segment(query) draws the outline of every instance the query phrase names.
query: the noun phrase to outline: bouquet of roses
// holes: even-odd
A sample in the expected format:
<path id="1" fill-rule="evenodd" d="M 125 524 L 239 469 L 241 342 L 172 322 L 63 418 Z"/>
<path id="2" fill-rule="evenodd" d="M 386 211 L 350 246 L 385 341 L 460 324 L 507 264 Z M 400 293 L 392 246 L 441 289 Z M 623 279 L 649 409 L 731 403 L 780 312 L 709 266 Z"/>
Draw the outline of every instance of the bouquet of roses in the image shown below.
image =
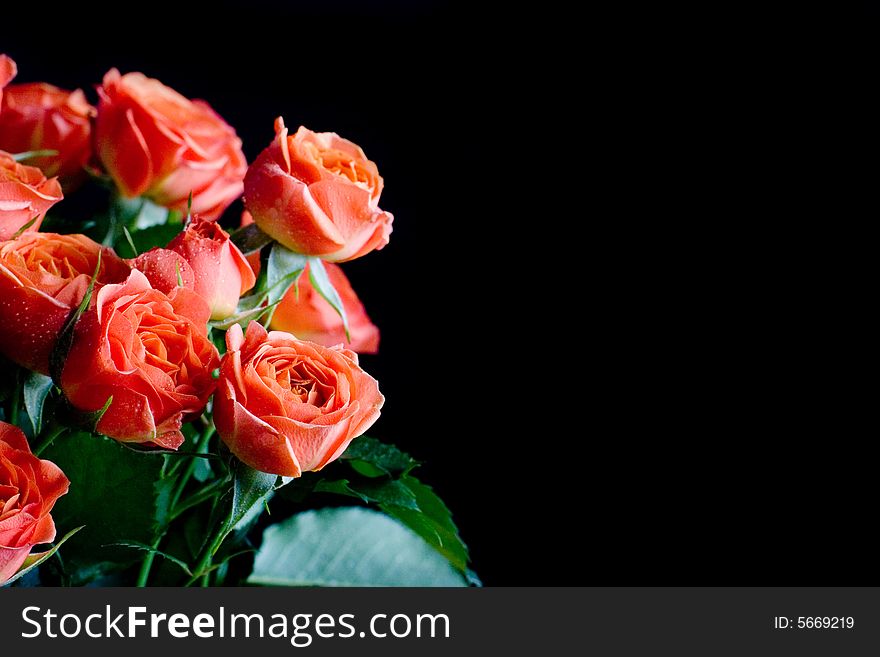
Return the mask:
<path id="1" fill-rule="evenodd" d="M 385 401 L 376 380 L 359 365 L 357 353 L 376 353 L 380 336 L 338 264 L 363 256 L 388 244 L 393 216 L 378 207 L 384 181 L 359 146 L 334 134 L 288 129 L 278 117 L 273 140 L 249 166 L 234 130 L 203 101 L 192 101 L 141 73 L 108 72 L 99 88 L 96 108 L 81 90 L 70 92 L 44 83 L 10 84 L 17 71 L 11 58 L 0 54 L 0 440 L 0 583 L 183 585 L 289 584 L 294 585 L 462 585 L 477 581 L 467 567 L 468 553 L 444 503 L 412 473 L 419 463 L 401 450 L 364 435 L 376 422 Z M 242 194 L 246 211 L 235 218 L 223 214 Z"/>

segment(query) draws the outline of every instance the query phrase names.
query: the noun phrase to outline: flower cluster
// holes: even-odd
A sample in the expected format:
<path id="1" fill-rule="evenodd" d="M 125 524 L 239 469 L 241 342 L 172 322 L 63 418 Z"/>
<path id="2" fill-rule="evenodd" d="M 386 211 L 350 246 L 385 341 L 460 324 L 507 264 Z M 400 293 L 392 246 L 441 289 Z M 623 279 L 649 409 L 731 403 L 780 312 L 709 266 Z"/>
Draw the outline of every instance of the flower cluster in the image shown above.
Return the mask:
<path id="1" fill-rule="evenodd" d="M 43 82 L 16 84 L 17 66 L 8 56 L 0 55 L 0 354 L 27 376 L 51 377 L 51 394 L 59 398 L 53 438 L 91 418 L 91 432 L 147 450 L 179 450 L 186 440 L 184 424 L 200 420 L 212 428 L 235 458 L 259 472 L 293 478 L 324 468 L 376 422 L 384 402 L 377 381 L 360 367 L 357 353 L 377 353 L 380 336 L 338 263 L 361 257 L 388 244 L 393 215 L 378 207 L 384 180 L 360 147 L 333 133 L 317 133 L 301 127 L 291 135 L 280 117 L 275 122 L 275 137 L 249 167 L 234 129 L 204 101 L 189 99 L 142 73 L 107 72 L 91 105 L 84 90 L 67 91 Z M 71 484 L 58 466 L 34 455 L 43 436 L 36 422 L 27 435 L 13 425 L 15 413 L 5 413 L 0 424 L 0 585 L 24 566 L 33 546 L 55 540 L 52 507 Z M 74 224 L 65 219 L 63 199 L 86 185 L 108 190 L 108 213 Z M 138 207 L 162 211 L 161 231 L 141 223 Z M 225 210 L 243 194 L 246 212 L 222 227 Z"/>

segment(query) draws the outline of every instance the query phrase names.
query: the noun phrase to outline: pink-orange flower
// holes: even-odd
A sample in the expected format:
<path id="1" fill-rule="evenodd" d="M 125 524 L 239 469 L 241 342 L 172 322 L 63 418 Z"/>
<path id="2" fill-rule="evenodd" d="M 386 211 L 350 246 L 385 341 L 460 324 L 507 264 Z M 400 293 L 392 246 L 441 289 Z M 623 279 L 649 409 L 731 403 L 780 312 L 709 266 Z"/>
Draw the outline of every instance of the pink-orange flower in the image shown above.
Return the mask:
<path id="1" fill-rule="evenodd" d="M 215 386 L 212 371 L 220 364 L 217 350 L 207 337 L 208 306 L 200 296 L 183 287 L 176 287 L 168 296 L 152 288 L 142 272 L 133 269 L 125 283 L 104 286 L 96 295 L 92 307 L 83 314 L 76 326 L 74 339 L 61 376 L 62 390 L 72 404 L 83 411 L 98 411 L 112 396 L 112 402 L 96 426 L 99 432 L 123 442 L 146 443 L 176 450 L 184 440 L 180 430 L 183 422 L 202 413 Z"/>
<path id="2" fill-rule="evenodd" d="M 359 367 L 356 354 L 341 347 L 329 348 L 299 340 L 287 333 L 275 331 L 268 332 L 256 322 L 250 322 L 245 336 L 236 324 L 227 333 L 227 352 L 223 358 L 214 405 L 214 420 L 219 435 L 238 458 L 255 469 L 280 475 L 296 477 L 307 471 L 317 471 L 340 456 L 351 441 L 365 432 L 378 419 L 384 400 L 376 381 Z"/>
<path id="3" fill-rule="evenodd" d="M 184 257 L 194 272 L 195 291 L 203 297 L 211 309 L 211 319 L 224 319 L 235 312 L 240 296 L 254 286 L 256 278 L 250 265 L 239 250 L 231 241 L 228 233 L 216 223 L 194 217 L 185 229 L 168 244 L 168 249 L 178 253 Z"/>
<path id="4" fill-rule="evenodd" d="M 122 75 L 114 69 L 107 73 L 99 90 L 100 99 L 96 124 L 96 150 L 101 161 L 124 195 L 129 197 L 146 196 L 161 205 L 185 212 L 189 195 L 193 195 L 192 211 L 212 220 L 218 218 L 229 204 L 240 195 L 247 164 L 241 149 L 241 141 L 232 128 L 203 101 L 191 101 L 158 81 L 137 73 Z"/>
<path id="5" fill-rule="evenodd" d="M 48 179 L 39 169 L 16 162 L 12 156 L 4 151 L 0 151 L 0 240 L 8 240 L 25 226 L 30 225 L 26 230 L 34 231 L 38 230 L 48 210 L 63 197 L 61 186 L 56 178 Z"/>
<path id="6" fill-rule="evenodd" d="M 60 176 L 65 189 L 79 181 L 85 174 L 84 169 L 91 156 L 91 118 L 96 111 L 86 100 L 84 93 L 80 90 L 69 92 L 45 83 L 11 85 L 5 89 L 0 110 L 0 148 L 12 153 L 42 150 L 57 150 L 57 155 L 29 159 L 28 164 L 41 169 L 46 176 Z"/>
<path id="7" fill-rule="evenodd" d="M 61 470 L 51 462 L 33 456 L 25 436 L 19 428 L 0 421 L 0 586 L 10 579 L 22 566 L 35 545 L 53 541 L 57 533 L 50 513 L 57 499 L 67 493 L 70 482 Z"/>
<path id="8" fill-rule="evenodd" d="M 302 127 L 291 137 L 280 116 L 276 121 L 276 138 L 257 158 L 249 168 L 245 180 L 245 205 L 262 231 L 293 251 L 335 262 L 355 259 L 388 244 L 393 216 L 378 207 L 383 184 L 377 168 L 357 145 L 332 133 L 316 133 Z"/>

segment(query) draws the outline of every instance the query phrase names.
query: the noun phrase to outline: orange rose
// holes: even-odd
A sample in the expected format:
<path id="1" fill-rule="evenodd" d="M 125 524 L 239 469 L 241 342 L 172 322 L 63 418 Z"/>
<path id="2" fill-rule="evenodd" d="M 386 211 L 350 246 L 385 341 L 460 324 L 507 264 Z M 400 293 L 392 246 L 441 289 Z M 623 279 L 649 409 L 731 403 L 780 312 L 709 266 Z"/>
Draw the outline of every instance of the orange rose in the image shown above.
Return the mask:
<path id="1" fill-rule="evenodd" d="M 388 243 L 393 216 L 377 207 L 384 182 L 373 164 L 359 147 L 333 133 L 315 133 L 303 127 L 290 137 L 281 117 L 276 120 L 276 139 L 257 158 L 249 168 L 245 180 L 245 203 L 261 230 L 295 252 L 337 262 L 355 259 Z"/>
<path id="2" fill-rule="evenodd" d="M 195 291 L 195 273 L 185 258 L 178 253 L 162 248 L 156 247 L 128 261 L 131 266 L 144 274 L 153 288 L 169 295 L 176 287 L 184 287 Z"/>
<path id="3" fill-rule="evenodd" d="M 167 248 L 182 255 L 188 262 L 195 274 L 195 291 L 202 296 L 209 305 L 212 319 L 224 319 L 235 312 L 240 296 L 255 285 L 256 278 L 250 265 L 239 250 L 230 240 L 229 235 L 216 223 L 195 217 L 182 232 L 169 243 Z"/>
<path id="4" fill-rule="evenodd" d="M 40 168 L 46 176 L 60 176 L 66 188 L 84 176 L 84 168 L 91 156 L 91 118 L 96 111 L 86 100 L 84 93 L 80 90 L 69 92 L 45 83 L 35 83 L 10 86 L 5 90 L 0 111 L 0 148 L 13 153 L 37 150 L 54 150 L 58 152 L 57 156 L 35 158 L 29 161 L 31 165 Z"/>
<path id="5" fill-rule="evenodd" d="M 63 198 L 61 187 L 56 178 L 47 179 L 39 169 L 17 163 L 9 153 L 0 150 L 0 240 L 8 240 L 25 225 L 34 220 L 28 230 L 37 231 L 46 213 L 52 206 Z"/>
<path id="6" fill-rule="evenodd" d="M 0 243 L 0 353 L 22 366 L 45 374 L 49 373 L 49 357 L 59 334 L 71 310 L 81 302 L 97 264 L 98 253 L 101 252 L 101 268 L 96 279 L 96 286 L 122 281 L 128 276 L 129 268 L 111 249 L 105 248 L 83 235 L 67 235 L 28 232 L 11 241 Z"/>
<path id="7" fill-rule="evenodd" d="M 54 541 L 56 533 L 55 526 L 50 513 L 57 499 L 67 493 L 70 483 L 62 471 L 52 462 L 33 456 L 25 436 L 19 428 L 0 421 L 0 586 L 10 579 L 21 567 L 35 545 Z"/>
<path id="8" fill-rule="evenodd" d="M 290 288 L 274 312 L 270 325 L 272 329 L 292 333 L 301 339 L 328 346 L 347 343 L 342 318 L 333 308 L 312 286 L 306 270 L 298 281 L 298 297 L 295 288 Z M 378 352 L 379 330 L 371 321 L 346 276 L 338 265 L 327 263 L 325 267 L 330 281 L 340 296 L 349 321 L 351 342 L 345 346 L 356 352 L 373 354 Z"/>
<path id="9" fill-rule="evenodd" d="M 378 419 L 384 400 L 376 381 L 359 367 L 356 354 L 340 347 L 330 348 L 298 340 L 288 333 L 273 331 L 269 333 L 258 323 L 251 322 L 244 337 L 240 326 L 235 325 L 226 333 L 227 352 L 222 360 L 217 392 L 214 399 L 214 421 L 219 435 L 238 458 L 253 468 L 269 473 L 295 477 L 306 471 L 317 471 L 341 455 L 351 441 L 365 432 Z"/>
<path id="10" fill-rule="evenodd" d="M 130 73 L 123 76 L 114 68 L 105 77 L 99 92 L 100 99 L 96 124 L 96 147 L 99 158 L 124 195 L 129 197 L 146 196 L 161 205 L 185 212 L 189 195 L 193 194 L 192 211 L 213 220 L 219 217 L 228 205 L 240 195 L 247 164 L 241 149 L 241 142 L 234 130 L 203 101 L 191 101 L 163 84 L 140 73 Z"/>
<path id="11" fill-rule="evenodd" d="M 15 62 L 5 54 L 0 54 L 0 101 L 2 101 L 3 95 L 3 91 L 6 86 L 17 74 L 17 68 Z"/>
<path id="12" fill-rule="evenodd" d="M 185 440 L 180 430 L 183 421 L 202 412 L 215 386 L 212 371 L 220 364 L 217 350 L 207 337 L 208 307 L 200 296 L 183 287 L 175 288 L 168 296 L 150 287 L 148 280 L 140 271 L 133 270 L 123 284 L 107 285 L 97 292 L 92 307 L 79 319 L 69 354 L 62 373 L 61 388 L 71 404 L 85 411 L 98 411 L 112 395 L 113 401 L 98 423 L 97 431 L 123 442 L 146 443 L 175 450 Z"/>

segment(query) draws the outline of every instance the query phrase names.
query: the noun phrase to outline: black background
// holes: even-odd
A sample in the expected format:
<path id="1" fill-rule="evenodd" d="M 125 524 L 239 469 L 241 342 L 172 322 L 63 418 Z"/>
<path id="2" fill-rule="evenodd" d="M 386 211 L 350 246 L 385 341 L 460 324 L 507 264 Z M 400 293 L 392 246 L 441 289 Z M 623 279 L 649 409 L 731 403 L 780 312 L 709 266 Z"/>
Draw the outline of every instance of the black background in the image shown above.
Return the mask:
<path id="1" fill-rule="evenodd" d="M 273 119 L 281 114 L 292 129 L 301 124 L 317 131 L 333 131 L 360 144 L 386 181 L 381 206 L 396 215 L 390 246 L 344 266 L 383 337 L 379 356 L 362 358 L 366 369 L 378 379 L 388 402 L 371 435 L 396 443 L 426 463 L 420 474 L 449 504 L 471 549 L 475 569 L 487 584 L 577 583 L 581 567 L 551 534 L 556 507 L 570 503 L 553 483 L 555 462 L 567 452 L 557 443 L 583 440 L 579 435 L 556 436 L 545 424 L 537 436 L 524 428 L 538 418 L 555 413 L 553 378 L 541 363 L 545 347 L 526 345 L 528 332 L 546 319 L 538 299 L 523 300 L 514 314 L 500 302 L 523 284 L 529 268 L 516 262 L 536 236 L 522 230 L 528 217 L 511 215 L 502 209 L 511 196 L 528 193 L 517 163 L 495 146 L 509 139 L 514 108 L 497 106 L 493 94 L 512 73 L 492 34 L 501 28 L 473 10 L 433 1 L 303 3 L 257 0 L 245 2 L 171 3 L 136 3 L 91 3 L 65 8 L 4 5 L 0 23 L 0 49 L 18 61 L 18 82 L 46 81 L 68 89 L 80 87 L 96 102 L 94 87 L 110 67 L 147 73 L 191 98 L 203 98 L 239 132 L 249 162 L 273 139 Z M 238 201 L 223 220 L 235 220 L 241 207 Z"/>

